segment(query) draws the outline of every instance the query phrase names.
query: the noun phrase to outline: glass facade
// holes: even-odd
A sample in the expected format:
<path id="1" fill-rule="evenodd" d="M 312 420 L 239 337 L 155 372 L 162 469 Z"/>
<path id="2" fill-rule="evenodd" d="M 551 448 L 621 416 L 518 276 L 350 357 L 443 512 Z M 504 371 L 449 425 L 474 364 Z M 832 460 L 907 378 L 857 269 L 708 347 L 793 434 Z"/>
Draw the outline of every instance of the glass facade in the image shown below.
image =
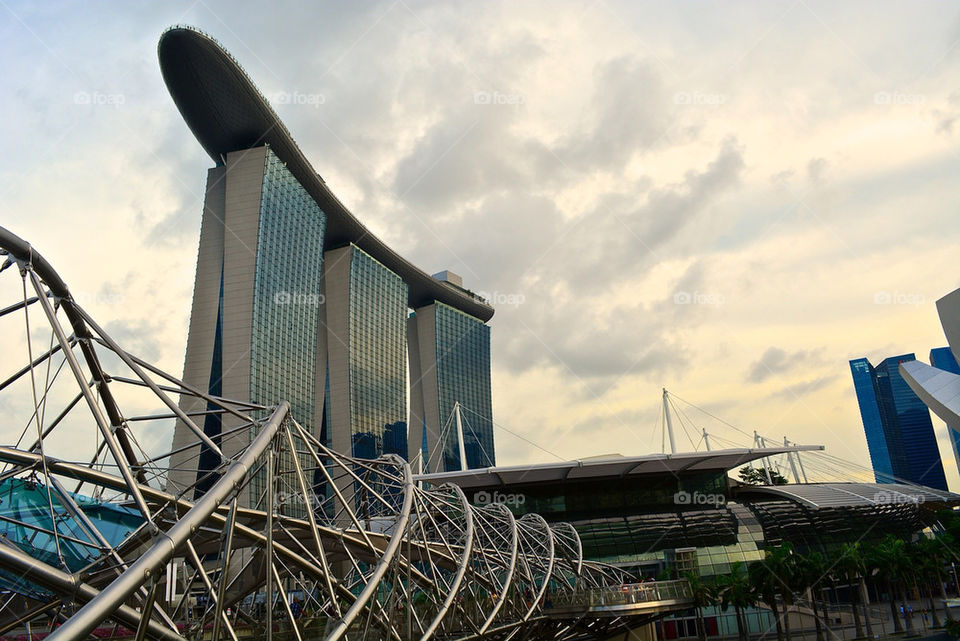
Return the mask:
<path id="1" fill-rule="evenodd" d="M 929 357 L 931 365 L 948 372 L 955 374 L 960 375 L 960 368 L 952 352 L 949 347 L 932 348 Z"/>
<path id="2" fill-rule="evenodd" d="M 893 469 L 889 452 L 887 446 L 887 440 L 880 414 L 874 380 L 873 367 L 866 358 L 849 361 L 857 398 L 876 482 L 881 483 L 893 481 Z"/>
<path id="3" fill-rule="evenodd" d="M 440 425 L 446 425 L 442 445 L 444 470 L 461 470 L 459 444 L 454 414 L 455 403 L 460 403 L 467 468 L 495 466 L 490 375 L 490 327 L 481 321 L 442 303 L 436 303 L 436 375 L 438 379 Z"/>
<path id="4" fill-rule="evenodd" d="M 899 372 L 899 363 L 916 359 L 912 353 L 886 359 L 874 368 L 865 358 L 850 362 L 875 474 L 879 483 L 893 480 L 888 475 L 925 486 L 946 490 L 946 481 L 928 409 L 910 388 Z M 879 435 L 883 436 L 888 458 L 884 461 Z"/>
<path id="5" fill-rule="evenodd" d="M 763 528 L 768 546 L 776 546 L 783 542 L 789 542 L 799 551 L 817 550 L 821 551 L 833 549 L 846 541 L 870 541 L 877 540 L 890 533 L 907 538 L 926 527 L 915 504 L 879 503 L 868 506 L 856 506 L 808 508 L 801 504 L 784 499 L 767 499 L 760 501 L 752 501 L 746 505 L 756 516 Z"/>
<path id="6" fill-rule="evenodd" d="M 217 314 L 213 352 L 208 389 L 211 395 L 218 397 L 223 396 L 222 385 L 223 369 L 222 365 L 223 339 L 223 266 L 221 266 Z M 213 486 L 217 476 L 210 473 L 217 468 L 221 461 L 220 456 L 204 444 L 201 449 L 198 461 L 197 482 L 194 493 L 194 498 L 198 498 Z M 216 406 L 211 402 L 206 405 L 208 413 L 204 418 L 203 430 L 206 436 L 210 437 L 211 441 L 219 447 L 221 446 L 222 416 L 219 412 L 215 412 Z"/>
<path id="7" fill-rule="evenodd" d="M 960 375 L 960 368 L 952 352 L 949 347 L 933 348 L 929 354 L 930 364 L 934 367 L 955 374 Z M 960 424 L 948 424 L 948 434 L 955 461 L 960 470 Z"/>
<path id="8" fill-rule="evenodd" d="M 898 366 L 901 361 L 915 360 L 913 353 L 884 359 L 875 369 L 881 401 L 880 405 L 886 423 L 897 428 L 887 431 L 891 435 L 899 432 L 899 447 L 887 447 L 895 453 L 892 457 L 895 473 L 900 477 L 921 485 L 946 490 L 947 486 L 940 456 L 928 408 L 912 390 L 900 374 Z M 906 465 L 897 466 L 901 448 Z"/>
<path id="9" fill-rule="evenodd" d="M 53 534 L 55 529 L 60 539 L 60 550 L 67 570 L 76 573 L 103 556 L 100 542 L 87 531 L 66 507 L 56 491 L 51 490 L 49 498 L 46 486 L 39 483 L 17 478 L 8 478 L 0 482 L 0 536 L 6 542 L 16 546 L 35 559 L 54 567 L 61 567 Z M 119 545 L 142 524 L 143 519 L 136 509 L 112 503 L 102 502 L 86 496 L 71 493 L 70 497 L 91 521 L 111 546 Z M 12 589 L 42 598 L 48 597 L 44 590 L 28 582 L 21 576 L 0 572 L 0 590 Z M 49 499 L 52 503 L 55 518 L 51 519 Z"/>
<path id="10" fill-rule="evenodd" d="M 764 533 L 760 523 L 755 515 L 743 505 L 730 501 L 726 507 L 732 517 L 735 532 L 733 541 L 725 545 L 718 545 L 699 547 L 697 551 L 697 558 L 699 570 L 702 576 L 720 575 L 729 573 L 732 564 L 738 561 L 748 565 L 751 561 L 761 560 L 764 556 Z"/>
<path id="11" fill-rule="evenodd" d="M 574 521 L 587 518 L 606 517 L 621 517 L 635 514 L 639 508 L 670 506 L 678 505 L 677 495 L 682 492 L 690 496 L 719 497 L 710 500 L 724 502 L 727 494 L 726 474 L 721 471 L 677 477 L 672 475 L 652 476 L 628 476 L 618 480 L 615 486 L 607 479 L 587 479 L 560 484 L 554 483 L 524 485 L 515 488 L 522 500 L 504 503 L 517 517 L 529 513 L 536 513 L 555 521 Z M 478 497 L 478 492 L 468 493 L 468 498 L 475 502 L 482 502 L 483 496 Z"/>
<path id="12" fill-rule="evenodd" d="M 704 576 L 725 574 L 734 561 L 748 562 L 762 558 L 764 534 L 757 517 L 746 508 L 728 499 L 726 472 L 720 471 L 697 474 L 623 477 L 614 481 L 606 478 L 472 490 L 466 494 L 475 505 L 494 501 L 503 502 L 517 517 L 527 513 L 538 513 L 551 522 L 570 522 L 580 535 L 584 558 L 615 564 L 633 569 L 644 576 L 655 575 L 665 567 L 676 569 L 680 566 L 695 568 Z"/>
<path id="13" fill-rule="evenodd" d="M 569 522 L 579 534 L 585 559 L 615 564 L 646 577 L 655 577 L 666 571 L 674 578 L 693 570 L 706 577 L 728 574 L 736 561 L 746 565 L 764 558 L 767 549 L 788 541 L 798 552 L 833 552 L 846 541 L 878 540 L 890 532 L 907 538 L 927 526 L 916 504 L 898 503 L 811 508 L 799 502 L 776 497 L 741 497 L 727 489 L 726 471 L 599 478 L 469 489 L 465 494 L 475 506 L 501 502 L 517 516 L 538 512 L 549 522 Z"/>
<path id="14" fill-rule="evenodd" d="M 657 638 L 666 640 L 699 638 L 696 616 L 692 611 L 685 614 L 669 617 L 655 623 L 657 631 Z M 704 608 L 703 613 L 706 636 L 732 638 L 738 636 L 738 628 L 734 608 L 724 611 L 718 606 Z M 768 638 L 776 626 L 776 622 L 771 611 L 766 609 L 748 608 L 743 612 L 745 628 L 750 637 Z"/>
<path id="15" fill-rule="evenodd" d="M 292 415 L 309 433 L 315 433 L 313 424 L 316 400 L 317 331 L 321 304 L 323 300 L 321 285 L 326 218 L 319 206 L 271 150 L 265 157 L 253 292 L 250 397 L 253 402 L 271 405 L 282 399 L 290 402 Z M 263 477 L 252 480 L 252 503 L 257 504 L 263 491 Z M 280 471 L 292 468 L 292 462 L 280 460 Z M 310 468 L 314 467 L 312 460 L 305 457 L 301 464 Z"/>
<path id="16" fill-rule="evenodd" d="M 349 335 L 349 358 L 350 430 L 353 455 L 360 458 L 376 458 L 385 452 L 407 457 L 407 408 L 406 399 L 407 369 L 406 352 L 407 346 L 406 327 L 408 288 L 401 278 L 361 250 L 353 246 L 350 255 Z"/>

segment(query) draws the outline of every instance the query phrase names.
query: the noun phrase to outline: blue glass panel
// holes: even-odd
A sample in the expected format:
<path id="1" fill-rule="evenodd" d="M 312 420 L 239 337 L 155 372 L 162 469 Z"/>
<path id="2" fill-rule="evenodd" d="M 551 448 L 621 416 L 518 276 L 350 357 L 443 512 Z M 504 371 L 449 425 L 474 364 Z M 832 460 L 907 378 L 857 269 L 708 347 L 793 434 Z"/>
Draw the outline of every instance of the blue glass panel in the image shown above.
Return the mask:
<path id="1" fill-rule="evenodd" d="M 375 458 L 388 452 L 407 458 L 407 415 L 406 396 L 407 374 L 406 350 L 407 346 L 406 327 L 408 288 L 400 277 L 358 248 L 351 249 L 349 311 L 349 354 L 350 426 L 353 455 L 362 458 Z"/>
<path id="2" fill-rule="evenodd" d="M 481 321 L 442 303 L 436 303 L 436 339 L 440 424 L 451 422 L 455 405 L 458 401 L 462 408 L 465 455 L 468 469 L 494 466 L 496 461 L 494 447 L 490 377 L 490 327 Z M 442 445 L 444 470 L 460 470 L 459 441 L 455 424 L 451 423 L 444 433 L 444 441 Z"/>

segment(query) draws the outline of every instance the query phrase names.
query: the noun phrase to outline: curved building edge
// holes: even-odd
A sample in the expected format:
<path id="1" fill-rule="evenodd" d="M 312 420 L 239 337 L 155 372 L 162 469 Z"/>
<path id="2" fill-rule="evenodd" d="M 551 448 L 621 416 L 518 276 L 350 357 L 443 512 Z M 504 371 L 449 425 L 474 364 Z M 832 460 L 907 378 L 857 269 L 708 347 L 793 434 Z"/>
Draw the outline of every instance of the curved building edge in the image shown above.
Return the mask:
<path id="1" fill-rule="evenodd" d="M 369 231 L 334 194 L 313 168 L 281 120 L 241 66 L 215 39 L 194 27 L 174 26 L 163 32 L 158 45 L 158 55 L 163 79 L 180 113 L 198 141 L 218 165 L 222 164 L 227 153 L 267 144 L 315 200 L 327 216 L 326 248 L 331 249 L 351 242 L 401 277 L 409 287 L 409 307 L 417 309 L 437 300 L 485 322 L 492 318 L 494 310 L 490 305 L 462 290 L 434 278 L 412 264 Z"/>

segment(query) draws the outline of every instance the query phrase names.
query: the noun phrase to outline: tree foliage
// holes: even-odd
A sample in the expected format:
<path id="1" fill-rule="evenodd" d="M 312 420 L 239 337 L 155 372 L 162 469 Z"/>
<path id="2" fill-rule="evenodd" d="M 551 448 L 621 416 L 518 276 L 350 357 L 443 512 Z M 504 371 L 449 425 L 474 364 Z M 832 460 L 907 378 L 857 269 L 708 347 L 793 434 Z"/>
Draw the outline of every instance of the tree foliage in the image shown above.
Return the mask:
<path id="1" fill-rule="evenodd" d="M 740 469 L 738 473 L 741 481 L 750 485 L 769 485 L 766 469 L 762 468 L 755 468 L 748 465 Z M 785 485 L 789 483 L 788 479 L 775 470 L 770 470 L 770 479 L 773 485 Z"/>

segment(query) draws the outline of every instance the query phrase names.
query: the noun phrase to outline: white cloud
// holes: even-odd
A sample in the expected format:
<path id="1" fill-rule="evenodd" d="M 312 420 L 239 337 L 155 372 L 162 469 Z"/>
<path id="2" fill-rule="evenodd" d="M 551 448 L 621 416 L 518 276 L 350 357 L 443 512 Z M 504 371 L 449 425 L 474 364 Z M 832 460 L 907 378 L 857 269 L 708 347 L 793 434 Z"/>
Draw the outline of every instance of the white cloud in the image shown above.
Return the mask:
<path id="1" fill-rule="evenodd" d="M 327 183 L 378 234 L 423 268 L 459 270 L 473 289 L 524 294 L 523 305 L 501 308 L 493 321 L 495 417 L 566 458 L 610 451 L 636 453 L 659 447 L 654 431 L 660 386 L 721 411 L 732 423 L 831 446 L 835 454 L 868 462 L 846 360 L 880 350 L 918 352 L 943 343 L 931 302 L 956 286 L 954 180 L 960 162 L 953 122 L 960 60 L 950 52 L 956 20 L 950 7 L 797 5 L 703 6 L 693 13 L 668 5 L 640 9 L 629 3 L 557 4 L 492 3 L 289 6 L 280 11 L 215 3 L 103 10 L 15 5 L 0 38 L 10 96 L 0 130 L 8 151 L 0 161 L 0 195 L 5 205 L 4 225 L 35 243 L 79 292 L 124 291 L 124 304 L 99 306 L 97 317 L 143 333 L 142 345 L 173 373 L 181 369 L 206 159 L 167 97 L 155 60 L 155 42 L 166 25 L 191 21 L 222 40 L 267 94 L 280 91 L 324 95 L 323 104 L 279 104 L 278 111 Z M 771 345 L 789 354 L 817 353 L 800 372 L 780 368 L 755 385 L 743 386 L 743 377 Z M 503 435 L 499 460 L 512 463 L 547 456 Z M 917 306 L 874 304 L 876 292 L 923 294 Z M 909 104 L 877 104 L 877 91 L 924 97 Z M 692 295 L 723 304 L 676 305 L 672 296 L 681 290 Z M 475 92 L 499 92 L 505 104 L 476 102 Z M 108 100 L 75 101 L 78 92 L 124 98 Z"/>

